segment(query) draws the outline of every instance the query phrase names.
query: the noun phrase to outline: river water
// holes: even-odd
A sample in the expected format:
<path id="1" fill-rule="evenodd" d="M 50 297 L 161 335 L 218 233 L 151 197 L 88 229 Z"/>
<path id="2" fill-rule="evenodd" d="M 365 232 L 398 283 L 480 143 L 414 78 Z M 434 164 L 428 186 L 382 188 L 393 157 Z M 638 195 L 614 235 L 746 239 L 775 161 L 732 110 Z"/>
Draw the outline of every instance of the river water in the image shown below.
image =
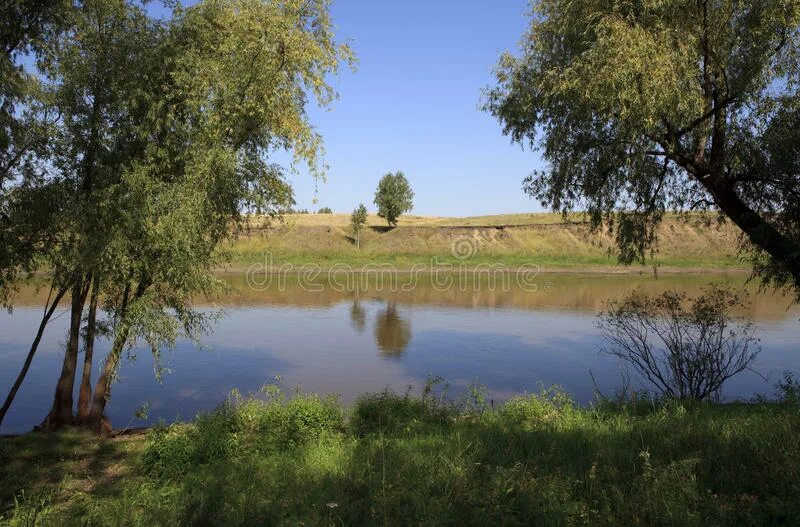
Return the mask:
<path id="1" fill-rule="evenodd" d="M 653 293 L 671 288 L 693 293 L 713 281 L 749 290 L 751 303 L 738 313 L 756 322 L 762 349 L 753 372 L 746 372 L 728 382 L 723 394 L 726 399 L 745 399 L 757 394 L 772 395 L 785 370 L 800 373 L 800 309 L 790 306 L 790 298 L 775 293 L 760 293 L 745 284 L 745 275 L 613 275 L 543 274 L 524 284 L 494 280 L 489 276 L 435 282 L 423 276 L 410 283 L 391 283 L 369 279 L 347 283 L 315 280 L 311 284 L 295 278 L 258 280 L 231 273 L 225 276 L 232 292 L 202 307 L 210 311 L 221 310 L 225 313 L 200 345 L 184 341 L 161 355 L 161 365 L 166 368 L 160 383 L 154 373 L 154 360 L 149 349 L 137 346 L 124 362 L 107 411 L 115 427 L 138 426 L 163 420 L 188 419 L 219 404 L 234 388 L 245 394 L 279 378 L 283 388 L 341 395 L 349 403 L 362 393 L 390 388 L 403 393 L 409 385 L 418 392 L 430 376 L 442 377 L 455 397 L 474 384 L 484 386 L 490 400 L 499 401 L 516 394 L 540 390 L 542 386 L 560 385 L 582 403 L 590 402 L 596 389 L 610 395 L 620 387 L 622 368 L 616 359 L 598 352 L 603 343 L 595 324 L 606 300 L 619 297 L 637 287 Z M 48 328 L 32 367 L 0 431 L 11 434 L 31 429 L 48 411 L 63 355 L 68 314 L 61 314 Z M 13 313 L 0 313 L 0 388 L 4 398 L 19 370 L 39 320 L 46 293 L 30 287 L 21 290 Z M 138 408 L 148 405 L 147 419 L 134 417 Z M 102 357 L 109 344 L 99 342 L 95 357 Z"/>

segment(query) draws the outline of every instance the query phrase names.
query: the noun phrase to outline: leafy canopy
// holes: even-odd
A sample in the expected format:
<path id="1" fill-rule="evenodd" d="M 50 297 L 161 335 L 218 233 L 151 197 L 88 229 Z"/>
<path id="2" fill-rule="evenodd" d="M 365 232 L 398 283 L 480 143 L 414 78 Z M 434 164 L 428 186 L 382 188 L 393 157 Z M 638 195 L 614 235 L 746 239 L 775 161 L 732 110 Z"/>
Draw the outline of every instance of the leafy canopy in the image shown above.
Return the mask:
<path id="1" fill-rule="evenodd" d="M 404 213 L 410 211 L 413 206 L 413 200 L 414 194 L 407 179 L 401 171 L 394 173 L 388 173 L 381 178 L 376 191 L 374 203 L 378 206 L 378 216 L 386 219 L 389 225 L 396 226 L 398 218 Z"/>
<path id="2" fill-rule="evenodd" d="M 318 175 L 323 144 L 305 112 L 310 96 L 326 107 L 337 95 L 327 81 L 343 63 L 353 62 L 349 47 L 336 43 L 326 0 L 204 0 L 188 8 L 176 7 L 170 19 L 153 19 L 139 2 L 115 0 L 88 0 L 68 4 L 54 22 L 35 32 L 36 72 L 2 79 L 3 92 L 17 89 L 15 116 L 46 132 L 47 141 L 28 144 L 20 134 L 4 133 L 10 144 L 1 159 L 11 175 L 0 182 L 0 299 L 12 303 L 13 287 L 28 270 L 50 269 L 54 290 L 71 290 L 79 321 L 89 284 L 96 281 L 114 344 L 105 364 L 113 369 L 123 348 L 142 338 L 158 353 L 159 345 L 172 343 L 181 332 L 191 335 L 207 327 L 207 320 L 192 308 L 197 294 L 211 295 L 221 285 L 212 272 L 226 257 L 219 245 L 245 223 L 249 212 L 273 214 L 293 204 L 292 192 L 279 167 L 268 160 L 275 150 L 289 150 Z M 7 51 L 3 59 L 18 67 L 18 56 Z M 12 160 L 6 152 L 24 152 Z M 78 352 L 71 344 L 66 357 Z"/>
<path id="3" fill-rule="evenodd" d="M 350 225 L 355 237 L 357 247 L 360 247 L 360 233 L 367 221 L 367 208 L 362 204 L 359 205 L 352 213 L 350 219 Z"/>
<path id="4" fill-rule="evenodd" d="M 367 219 L 367 209 L 363 204 L 359 204 L 359 206 L 352 212 L 350 220 L 352 230 L 357 234 L 363 227 L 366 223 Z"/>
<path id="5" fill-rule="evenodd" d="M 800 287 L 800 151 L 798 147 L 798 59 L 800 4 L 793 0 L 758 1 L 724 0 L 585 0 L 540 0 L 533 3 L 530 28 L 522 39 L 518 56 L 503 54 L 496 70 L 497 86 L 485 93 L 485 109 L 498 118 L 513 141 L 540 148 L 548 167 L 534 172 L 525 181 L 525 190 L 544 204 L 563 212 L 579 208 L 587 210 L 595 227 L 605 224 L 615 227 L 622 262 L 640 261 L 656 241 L 656 225 L 670 207 L 684 211 L 716 209 L 740 227 L 751 247 L 756 269 L 766 281 Z"/>

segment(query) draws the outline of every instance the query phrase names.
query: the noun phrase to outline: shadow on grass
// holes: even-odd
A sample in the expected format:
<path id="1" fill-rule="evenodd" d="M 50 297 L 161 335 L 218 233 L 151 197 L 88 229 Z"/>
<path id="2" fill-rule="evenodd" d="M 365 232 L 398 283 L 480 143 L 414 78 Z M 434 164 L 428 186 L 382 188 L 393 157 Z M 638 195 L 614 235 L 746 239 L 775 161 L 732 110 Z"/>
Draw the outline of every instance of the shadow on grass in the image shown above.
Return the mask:
<path id="1" fill-rule="evenodd" d="M 171 498 L 148 510 L 144 522 L 166 517 L 179 524 L 261 525 L 265 524 L 346 525 L 573 525 L 791 525 L 800 522 L 799 482 L 800 454 L 797 439 L 800 428 L 796 407 L 773 405 L 726 407 L 673 405 L 633 415 L 625 412 L 605 413 L 577 409 L 561 396 L 543 395 L 512 401 L 496 412 L 466 412 L 423 399 L 384 393 L 360 399 L 345 427 L 319 420 L 310 439 L 290 444 L 269 439 L 284 432 L 268 428 L 208 427 L 187 443 L 178 440 L 184 432 L 176 431 L 152 439 L 147 452 L 161 451 L 168 458 L 144 458 L 161 467 L 156 478 Z M 202 463 L 169 466 L 177 443 L 181 449 L 198 447 L 206 450 Z M 310 422 L 318 409 L 304 403 L 298 413 L 283 414 L 283 419 Z M 226 442 L 225 434 L 236 437 L 237 447 L 228 450 L 213 445 Z M 212 451 L 226 452 L 214 460 Z"/>
<path id="2" fill-rule="evenodd" d="M 20 436 L 0 439 L 0 517 L 12 510 L 20 498 L 35 499 L 39 496 L 63 493 L 90 492 L 105 496 L 118 496 L 121 488 L 114 483 L 130 473 L 129 461 L 132 453 L 140 451 L 142 445 L 128 440 L 106 441 L 89 434 L 77 431 L 42 433 L 33 432 Z"/>
<path id="3" fill-rule="evenodd" d="M 443 403 L 427 394 L 422 398 L 384 393 L 363 397 L 347 415 L 336 401 L 301 395 L 286 399 L 274 393 L 267 401 L 238 399 L 188 425 L 177 425 L 152 431 L 137 454 L 127 461 L 140 469 L 127 486 L 113 479 L 108 492 L 99 484 L 86 491 L 88 497 L 66 507 L 63 517 L 98 524 L 124 523 L 194 525 L 736 525 L 796 525 L 800 523 L 800 416 L 796 405 L 778 404 L 738 405 L 696 405 L 672 404 L 587 410 L 574 407 L 567 397 L 555 391 L 512 400 L 495 411 Z M 91 471 L 96 474 L 108 469 L 102 464 L 123 452 L 112 446 Z M 36 459 L 54 461 L 67 449 L 80 446 L 72 442 Z M 42 453 L 55 447 L 42 443 Z"/>

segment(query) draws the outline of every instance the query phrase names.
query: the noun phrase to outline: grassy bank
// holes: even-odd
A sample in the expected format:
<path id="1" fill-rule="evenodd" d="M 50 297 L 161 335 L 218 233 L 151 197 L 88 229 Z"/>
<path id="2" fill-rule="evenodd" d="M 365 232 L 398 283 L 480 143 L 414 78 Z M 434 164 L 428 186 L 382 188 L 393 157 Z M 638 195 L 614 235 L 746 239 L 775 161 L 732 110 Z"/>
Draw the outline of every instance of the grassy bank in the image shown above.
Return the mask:
<path id="1" fill-rule="evenodd" d="M 230 246 L 233 269 L 243 269 L 255 264 L 279 266 L 288 263 L 296 266 L 313 263 L 325 268 L 341 263 L 357 268 L 376 263 L 393 265 L 404 270 L 416 265 L 448 264 L 472 266 L 489 263 L 517 267 L 534 264 L 548 270 L 586 270 L 639 272 L 657 265 L 667 270 L 727 270 L 746 267 L 738 257 L 738 232 L 729 224 L 708 224 L 700 215 L 686 221 L 669 215 L 660 228 L 658 249 L 646 266 L 620 267 L 616 261 L 614 235 L 607 232 L 591 232 L 587 223 L 578 215 L 565 224 L 560 216 L 552 214 L 520 214 L 463 218 L 403 217 L 398 227 L 390 230 L 382 219 L 372 215 L 360 237 L 361 248 L 356 248 L 346 214 L 302 214 L 288 216 L 272 222 L 253 221 L 253 228 Z"/>
<path id="2" fill-rule="evenodd" d="M 145 436 L 102 441 L 73 433 L 25 436 L 0 440 L 0 509 L 6 524 L 175 525 L 179 524 L 244 525 L 795 525 L 800 523 L 800 409 L 795 402 L 715 405 L 601 403 L 590 409 L 576 408 L 565 394 L 551 392 L 515 399 L 496 409 L 485 408 L 479 395 L 457 406 L 442 402 L 428 393 L 420 397 L 383 393 L 363 397 L 352 409 L 344 409 L 335 399 L 304 395 L 287 398 L 271 388 L 259 399 L 233 398 L 227 405 L 190 423 L 152 430 Z"/>

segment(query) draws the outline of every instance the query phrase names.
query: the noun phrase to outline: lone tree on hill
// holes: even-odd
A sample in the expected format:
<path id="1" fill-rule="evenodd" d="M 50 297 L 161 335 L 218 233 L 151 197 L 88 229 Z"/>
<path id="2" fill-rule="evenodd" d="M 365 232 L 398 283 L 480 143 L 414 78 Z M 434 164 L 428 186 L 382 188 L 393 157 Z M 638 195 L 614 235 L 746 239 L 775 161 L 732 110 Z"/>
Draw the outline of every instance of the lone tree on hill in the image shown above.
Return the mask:
<path id="1" fill-rule="evenodd" d="M 378 216 L 386 219 L 389 225 L 396 226 L 400 215 L 411 210 L 413 206 L 413 200 L 414 194 L 407 179 L 401 171 L 394 173 L 388 173 L 381 178 L 376 191 L 374 203 L 378 206 Z"/>
<path id="2" fill-rule="evenodd" d="M 360 233 L 367 221 L 367 208 L 361 203 L 353 212 L 351 215 L 351 227 L 355 238 L 356 246 L 360 249 Z"/>
<path id="3" fill-rule="evenodd" d="M 752 255 L 754 270 L 767 284 L 792 287 L 800 295 L 800 147 L 800 29 L 800 4 L 794 0 L 759 2 L 660 1 L 624 2 L 541 0 L 533 3 L 530 26 L 521 43 L 520 56 L 502 55 L 496 73 L 498 86 L 486 93 L 485 109 L 498 118 L 513 141 L 540 146 L 548 169 L 533 172 L 524 182 L 527 193 L 562 213 L 585 206 L 596 229 L 605 223 L 614 227 L 622 262 L 641 261 L 656 241 L 656 228 L 666 210 L 715 210 L 738 226 L 750 243 L 742 247 Z"/>

